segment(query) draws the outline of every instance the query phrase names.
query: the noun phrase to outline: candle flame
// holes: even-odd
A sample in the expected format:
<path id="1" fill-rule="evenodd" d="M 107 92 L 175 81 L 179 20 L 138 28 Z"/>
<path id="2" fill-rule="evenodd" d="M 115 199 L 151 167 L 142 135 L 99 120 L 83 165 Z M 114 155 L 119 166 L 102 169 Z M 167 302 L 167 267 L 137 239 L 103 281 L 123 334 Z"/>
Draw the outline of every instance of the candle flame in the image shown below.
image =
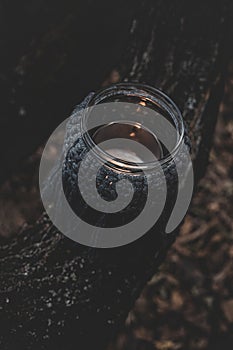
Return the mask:
<path id="1" fill-rule="evenodd" d="M 141 125 L 137 124 L 135 124 L 135 128 L 140 129 L 141 129 Z"/>

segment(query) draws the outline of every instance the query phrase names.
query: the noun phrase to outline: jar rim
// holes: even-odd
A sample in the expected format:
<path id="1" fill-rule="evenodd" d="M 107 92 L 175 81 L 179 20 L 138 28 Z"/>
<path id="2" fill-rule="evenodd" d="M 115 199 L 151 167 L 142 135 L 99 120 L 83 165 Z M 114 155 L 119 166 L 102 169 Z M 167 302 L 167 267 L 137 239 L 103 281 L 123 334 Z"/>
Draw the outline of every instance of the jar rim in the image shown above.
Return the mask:
<path id="1" fill-rule="evenodd" d="M 106 161 L 115 168 L 116 166 L 125 171 L 140 171 L 155 168 L 159 165 L 162 166 L 171 161 L 181 146 L 184 135 L 184 124 L 182 115 L 179 109 L 173 100 L 161 90 L 146 84 L 138 83 L 123 82 L 121 83 L 117 83 L 101 89 L 94 93 L 88 103 L 87 108 L 90 108 L 102 103 L 110 97 L 124 94 L 126 96 L 130 96 L 142 98 L 146 97 L 146 99 L 155 104 L 155 103 L 167 112 L 172 119 L 178 132 L 179 137 L 173 149 L 166 155 L 160 159 L 155 161 L 145 162 L 138 164 L 120 159 L 116 158 L 96 144 L 89 132 L 87 126 L 88 113 L 84 115 L 81 121 L 81 128 L 87 132 L 82 134 L 85 135 L 86 142 L 93 148 L 93 150 L 100 159 Z"/>

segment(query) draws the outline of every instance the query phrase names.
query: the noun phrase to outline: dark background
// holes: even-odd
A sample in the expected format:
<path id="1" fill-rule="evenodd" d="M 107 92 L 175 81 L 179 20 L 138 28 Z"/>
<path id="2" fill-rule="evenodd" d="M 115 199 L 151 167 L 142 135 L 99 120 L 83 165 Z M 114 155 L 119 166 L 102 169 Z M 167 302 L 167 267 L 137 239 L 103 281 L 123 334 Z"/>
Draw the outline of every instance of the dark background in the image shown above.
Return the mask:
<path id="1" fill-rule="evenodd" d="M 40 157 L 47 137 L 60 121 L 67 117 L 73 108 L 89 92 L 97 89 L 111 78 L 112 83 L 117 77 L 114 67 L 120 60 L 127 41 L 135 4 L 130 0 L 125 2 L 69 1 L 40 0 L 6 1 L 0 0 L 0 82 L 1 124 L 0 155 L 1 159 L 0 218 L 0 234 L 5 237 L 14 236 L 23 225 L 33 223 L 42 211 L 38 187 L 38 170 Z M 208 168 L 205 176 L 201 182 L 183 226 L 180 235 L 160 270 L 147 285 L 128 317 L 125 328 L 110 349 L 157 349 L 164 350 L 187 349 L 233 349 L 233 224 L 232 220 L 233 200 L 233 62 L 228 68 L 224 97 L 221 106 Z"/>

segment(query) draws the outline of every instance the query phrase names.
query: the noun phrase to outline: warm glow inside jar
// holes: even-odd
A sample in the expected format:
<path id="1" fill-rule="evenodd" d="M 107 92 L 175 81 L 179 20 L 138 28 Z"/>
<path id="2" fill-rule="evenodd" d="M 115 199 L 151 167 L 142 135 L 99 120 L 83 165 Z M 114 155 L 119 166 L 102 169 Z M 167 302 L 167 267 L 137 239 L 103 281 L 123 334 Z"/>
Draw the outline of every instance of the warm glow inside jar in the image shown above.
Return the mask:
<path id="1" fill-rule="evenodd" d="M 184 126 L 181 114 L 174 102 L 160 90 L 141 84 L 120 83 L 106 88 L 98 92 L 91 98 L 78 126 L 81 135 L 71 148 L 67 155 L 63 173 L 63 185 L 67 199 L 74 212 L 87 222 L 98 227 L 119 227 L 135 220 L 144 208 L 148 197 L 149 185 L 162 193 L 161 187 L 166 183 L 166 199 L 164 207 L 159 216 L 160 222 L 164 222 L 172 209 L 177 191 L 176 159 L 182 158 L 180 147 L 184 138 Z M 95 184 L 99 197 L 110 204 L 116 200 L 120 191 L 125 199 L 131 196 L 128 186 L 130 182 L 133 193 L 129 204 L 119 210 L 106 213 L 103 206 L 102 210 L 100 205 L 97 209 L 87 204 L 84 195 L 88 194 L 94 203 L 100 202 L 89 189 L 92 183 Z M 84 158 L 86 159 L 82 171 L 86 178 L 81 191 L 78 185 L 78 179 L 80 168 Z M 153 196 L 153 201 L 160 201 L 160 197 Z"/>
<path id="2" fill-rule="evenodd" d="M 106 140 L 111 139 L 112 149 L 107 149 L 100 146 L 96 148 L 99 154 L 103 159 L 107 158 L 110 163 L 118 158 L 118 165 L 127 168 L 127 165 L 132 170 L 132 163 L 141 163 L 140 169 L 150 169 L 156 166 L 155 161 L 159 160 L 161 165 L 167 162 L 177 151 L 184 135 L 184 126 L 182 116 L 179 110 L 173 101 L 161 91 L 155 88 L 140 84 L 121 83 L 114 85 L 102 90 L 94 95 L 89 103 L 88 108 L 102 104 L 106 105 L 99 113 L 94 110 L 85 114 L 82 123 L 83 133 L 87 132 L 86 137 L 86 142 L 93 147 Z M 118 138 L 134 140 L 143 145 L 152 152 L 148 159 L 148 155 L 137 154 L 138 149 L 134 150 L 124 149 L 118 141 L 114 143 L 114 139 L 120 139 Z M 165 149 L 167 145 L 162 144 L 160 138 L 169 130 L 156 130 L 157 124 L 153 123 L 153 118 L 162 118 L 168 122 L 165 126 L 170 123 L 175 128 L 172 127 L 173 135 L 168 135 L 170 150 Z M 94 132 L 91 126 L 94 119 L 100 117 L 104 124 L 96 128 Z M 129 112 L 129 104 L 133 104 L 135 108 Z M 155 112 L 148 117 L 148 110 Z M 110 104 L 110 108 L 107 108 L 106 104 Z M 119 104 L 123 105 L 119 108 L 116 108 Z M 145 124 L 150 117 L 149 122 Z M 107 114 L 105 117 L 103 113 Z"/>

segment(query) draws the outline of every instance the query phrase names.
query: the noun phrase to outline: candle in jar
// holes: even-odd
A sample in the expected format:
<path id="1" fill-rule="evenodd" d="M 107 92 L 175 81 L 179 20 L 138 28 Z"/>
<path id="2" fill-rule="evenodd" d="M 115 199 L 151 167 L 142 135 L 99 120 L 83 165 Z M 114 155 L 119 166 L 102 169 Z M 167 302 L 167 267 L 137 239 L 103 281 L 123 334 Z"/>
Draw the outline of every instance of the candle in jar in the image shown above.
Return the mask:
<path id="1" fill-rule="evenodd" d="M 138 163 L 145 163 L 154 161 L 162 158 L 163 153 L 161 145 L 156 136 L 147 129 L 142 125 L 138 123 L 122 122 L 114 122 L 108 124 L 101 127 L 94 133 L 93 138 L 96 144 L 100 144 L 100 147 L 107 153 L 116 158 L 127 162 Z M 136 141 L 132 143 L 126 142 L 127 140 Z M 110 140 L 110 143 L 103 144 L 104 142 Z"/>

